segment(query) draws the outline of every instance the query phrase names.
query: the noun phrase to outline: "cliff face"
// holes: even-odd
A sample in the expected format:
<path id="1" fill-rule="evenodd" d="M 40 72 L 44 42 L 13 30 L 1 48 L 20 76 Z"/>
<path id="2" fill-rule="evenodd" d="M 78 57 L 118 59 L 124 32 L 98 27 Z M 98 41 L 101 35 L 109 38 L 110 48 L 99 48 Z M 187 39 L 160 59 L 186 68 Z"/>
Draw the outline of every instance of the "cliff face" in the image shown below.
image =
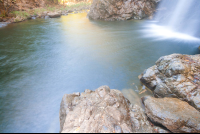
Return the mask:
<path id="1" fill-rule="evenodd" d="M 153 14 L 156 8 L 156 6 L 159 1 L 160 0 L 93 0 L 93 2 L 89 14 L 88 12 L 88 17 L 94 19 L 100 19 L 108 21 L 117 20 L 121 20 L 138 19 L 142 19 L 146 17 L 151 17 Z"/>

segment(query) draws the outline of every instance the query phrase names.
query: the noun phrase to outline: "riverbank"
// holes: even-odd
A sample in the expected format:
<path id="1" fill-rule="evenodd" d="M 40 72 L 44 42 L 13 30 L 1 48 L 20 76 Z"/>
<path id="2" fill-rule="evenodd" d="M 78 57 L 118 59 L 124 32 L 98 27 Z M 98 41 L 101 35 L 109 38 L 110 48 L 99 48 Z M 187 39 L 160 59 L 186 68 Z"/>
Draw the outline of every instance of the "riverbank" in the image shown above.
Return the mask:
<path id="1" fill-rule="evenodd" d="M 26 20 L 40 18 L 53 18 L 60 17 L 62 15 L 68 15 L 70 13 L 75 13 L 88 12 L 88 11 L 90 8 L 91 3 L 83 2 L 78 3 L 69 5 L 60 5 L 48 6 L 48 5 L 44 7 L 37 8 L 31 9 L 29 9 L 25 11 L 13 11 L 9 13 L 8 17 L 0 17 L 0 22 L 2 22 L 6 24 L 13 23 L 21 22 Z"/>

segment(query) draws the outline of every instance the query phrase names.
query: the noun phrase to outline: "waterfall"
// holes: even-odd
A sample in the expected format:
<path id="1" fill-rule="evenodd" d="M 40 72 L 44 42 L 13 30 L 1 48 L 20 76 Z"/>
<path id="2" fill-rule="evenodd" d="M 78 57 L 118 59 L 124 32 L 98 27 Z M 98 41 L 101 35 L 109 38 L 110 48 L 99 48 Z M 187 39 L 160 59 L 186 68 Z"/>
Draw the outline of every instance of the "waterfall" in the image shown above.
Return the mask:
<path id="1" fill-rule="evenodd" d="M 160 36 L 173 37 L 181 38 L 186 39 L 200 39 L 200 0 L 161 0 L 158 6 L 154 19 L 157 22 L 149 26 L 153 29 L 151 31 Z"/>

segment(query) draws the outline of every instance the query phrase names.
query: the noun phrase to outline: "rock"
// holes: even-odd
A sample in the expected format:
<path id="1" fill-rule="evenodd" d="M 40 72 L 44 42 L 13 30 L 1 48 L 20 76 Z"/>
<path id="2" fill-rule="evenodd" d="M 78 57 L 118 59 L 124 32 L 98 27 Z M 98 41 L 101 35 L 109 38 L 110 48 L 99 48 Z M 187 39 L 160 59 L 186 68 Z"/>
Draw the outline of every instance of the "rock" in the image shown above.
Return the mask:
<path id="1" fill-rule="evenodd" d="M 191 105 L 197 109 L 200 110 L 200 55 L 191 55 L 171 54 L 173 55 L 164 56 L 159 59 L 153 67 L 151 67 L 143 72 L 139 77 L 142 83 L 146 86 L 153 91 L 155 97 L 169 97 L 178 98 L 181 100 L 187 101 Z"/>
<path id="2" fill-rule="evenodd" d="M 102 19 L 108 21 L 117 20 L 121 20 L 136 19 L 142 19 L 153 15 L 155 11 L 158 1 L 158 0 L 117 0 L 93 0 L 90 10 L 88 14 L 88 17 L 92 19 Z"/>
<path id="3" fill-rule="evenodd" d="M 36 19 L 36 17 L 31 17 L 31 19 Z"/>
<path id="4" fill-rule="evenodd" d="M 3 20 L 2 16 L 1 18 L 0 16 L 0 22 L 4 21 Z"/>
<path id="5" fill-rule="evenodd" d="M 68 10 L 67 13 L 72 13 L 73 11 L 72 10 Z"/>
<path id="6" fill-rule="evenodd" d="M 154 122 L 161 124 L 174 133 L 199 133 L 200 131 L 200 112 L 198 111 L 187 103 L 176 98 L 158 98 L 150 97 L 146 97 L 142 100 L 144 100 L 144 103 L 147 116 Z"/>
<path id="7" fill-rule="evenodd" d="M 117 133 L 147 132 L 157 132 L 159 128 L 159 132 L 168 132 L 158 127 L 153 127 L 149 122 L 143 111 L 139 106 L 135 105 L 133 106 L 123 95 L 120 91 L 116 90 L 112 90 L 107 86 L 103 86 L 93 91 L 87 89 L 82 94 L 78 93 L 68 94 L 64 95 L 60 107 L 60 132 L 65 133 L 77 132 L 84 133 L 101 133 L 105 132 L 110 133 L 116 132 Z"/>
<path id="8" fill-rule="evenodd" d="M 49 17 L 50 16 L 45 16 L 44 19 L 48 19 Z"/>
<path id="9" fill-rule="evenodd" d="M 54 12 L 56 13 L 50 12 L 52 13 L 48 13 L 48 16 L 51 18 L 57 18 L 61 16 L 61 13 Z"/>

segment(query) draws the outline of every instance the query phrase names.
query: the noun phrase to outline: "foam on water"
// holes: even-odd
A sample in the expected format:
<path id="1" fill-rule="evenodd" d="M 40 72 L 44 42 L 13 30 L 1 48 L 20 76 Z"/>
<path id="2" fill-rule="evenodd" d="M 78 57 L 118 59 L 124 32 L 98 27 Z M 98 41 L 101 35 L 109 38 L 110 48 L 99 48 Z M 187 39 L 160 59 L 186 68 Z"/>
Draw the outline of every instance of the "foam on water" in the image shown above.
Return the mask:
<path id="1" fill-rule="evenodd" d="M 199 41 L 200 39 L 200 29 L 199 31 L 200 25 L 200 13 L 199 15 L 200 9 L 200 1 L 198 0 L 162 0 L 159 4 L 157 11 L 155 15 L 154 22 L 151 22 L 151 24 L 146 24 L 147 30 L 145 30 L 147 38 L 153 36 L 162 37 L 158 39 L 167 39 L 171 38 L 192 41 L 190 40 Z"/>

